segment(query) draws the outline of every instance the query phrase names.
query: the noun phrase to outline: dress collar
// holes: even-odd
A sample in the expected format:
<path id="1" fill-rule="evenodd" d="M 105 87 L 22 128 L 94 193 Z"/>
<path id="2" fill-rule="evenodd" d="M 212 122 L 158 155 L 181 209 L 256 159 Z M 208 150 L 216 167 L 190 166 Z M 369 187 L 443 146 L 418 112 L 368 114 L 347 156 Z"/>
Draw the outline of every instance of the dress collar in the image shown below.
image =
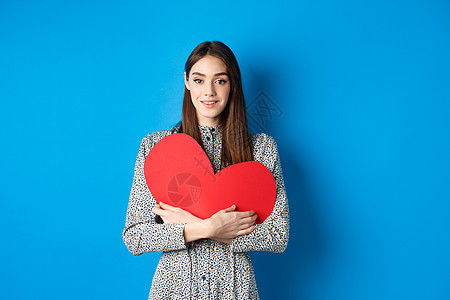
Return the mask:
<path id="1" fill-rule="evenodd" d="M 220 125 L 213 126 L 209 126 L 199 125 L 200 130 L 201 132 L 208 131 L 212 133 L 213 132 L 220 132 L 221 130 L 221 125 L 219 124 Z"/>
<path id="2" fill-rule="evenodd" d="M 209 126 L 199 125 L 199 128 L 201 132 L 221 132 L 222 127 L 219 123 L 219 125 L 213 126 Z M 178 133 L 180 129 L 181 125 L 176 125 L 171 129 L 172 133 Z"/>

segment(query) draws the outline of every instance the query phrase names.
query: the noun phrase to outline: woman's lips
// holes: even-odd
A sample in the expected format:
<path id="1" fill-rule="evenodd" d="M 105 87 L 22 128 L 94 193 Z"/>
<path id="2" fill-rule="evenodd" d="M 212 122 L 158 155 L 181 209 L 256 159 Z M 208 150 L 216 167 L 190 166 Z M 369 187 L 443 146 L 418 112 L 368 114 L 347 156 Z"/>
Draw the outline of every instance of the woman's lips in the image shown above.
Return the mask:
<path id="1" fill-rule="evenodd" d="M 215 106 L 218 102 L 218 100 L 211 100 L 207 101 L 199 101 L 207 108 L 211 108 L 215 107 Z"/>

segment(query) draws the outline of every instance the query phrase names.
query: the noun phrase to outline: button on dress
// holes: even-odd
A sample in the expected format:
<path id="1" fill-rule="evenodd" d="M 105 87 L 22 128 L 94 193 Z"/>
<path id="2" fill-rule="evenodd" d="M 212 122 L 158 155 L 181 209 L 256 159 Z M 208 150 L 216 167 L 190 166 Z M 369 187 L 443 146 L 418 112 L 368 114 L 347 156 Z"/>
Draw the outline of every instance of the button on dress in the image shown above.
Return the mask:
<path id="1" fill-rule="evenodd" d="M 146 185 L 143 168 L 145 159 L 152 147 L 165 136 L 178 133 L 180 127 L 176 126 L 169 130 L 158 131 L 144 137 L 141 143 L 136 161 L 133 180 L 123 234 L 123 239 L 131 254 L 138 255 L 148 252 L 162 252 L 152 283 L 148 299 L 259 299 L 253 268 L 248 251 L 258 251 L 283 252 L 287 246 L 289 235 L 289 212 L 281 166 L 276 143 L 272 137 L 263 133 L 251 135 L 254 148 L 254 159 L 263 164 L 270 170 L 276 181 L 276 199 L 274 209 L 270 216 L 249 234 L 233 238 L 231 245 L 207 239 L 184 243 L 184 224 L 158 224 L 152 211 L 157 203 Z M 220 170 L 222 138 L 220 125 L 215 127 L 199 126 L 205 150 L 216 173 Z"/>

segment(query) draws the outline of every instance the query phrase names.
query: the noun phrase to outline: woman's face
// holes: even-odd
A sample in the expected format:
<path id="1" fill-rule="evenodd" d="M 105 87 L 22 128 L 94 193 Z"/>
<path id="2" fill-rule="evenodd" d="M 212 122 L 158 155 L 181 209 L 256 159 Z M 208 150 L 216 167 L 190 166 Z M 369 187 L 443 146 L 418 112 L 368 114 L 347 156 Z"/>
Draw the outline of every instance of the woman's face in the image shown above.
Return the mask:
<path id="1" fill-rule="evenodd" d="M 230 81 L 229 76 L 226 70 L 226 66 L 221 59 L 209 55 L 208 54 L 193 65 L 190 71 L 189 79 L 186 78 L 186 73 L 184 73 L 186 88 L 190 91 L 192 102 L 196 109 L 198 121 L 200 125 L 209 126 L 215 126 L 219 124 L 220 116 L 228 101 L 230 90 Z"/>

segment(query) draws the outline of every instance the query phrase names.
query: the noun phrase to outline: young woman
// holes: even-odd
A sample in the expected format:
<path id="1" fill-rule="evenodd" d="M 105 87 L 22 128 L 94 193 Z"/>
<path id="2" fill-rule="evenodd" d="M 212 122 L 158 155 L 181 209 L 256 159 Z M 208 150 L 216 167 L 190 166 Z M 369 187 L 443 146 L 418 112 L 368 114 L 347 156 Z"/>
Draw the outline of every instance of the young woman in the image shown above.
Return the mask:
<path id="1" fill-rule="evenodd" d="M 136 162 L 123 237 L 125 244 L 135 256 L 146 252 L 163 251 L 153 279 L 149 299 L 259 299 L 253 268 L 248 252 L 253 251 L 283 252 L 287 245 L 289 233 L 289 212 L 280 162 L 276 144 L 273 138 L 266 134 L 252 134 L 248 131 L 244 98 L 239 67 L 235 57 L 231 50 L 219 41 L 200 43 L 190 55 L 185 65 L 185 88 L 181 124 L 169 130 L 159 131 L 148 135 L 142 140 Z M 254 211 L 239 212 L 234 205 L 215 214 L 209 218 L 202 220 L 182 209 L 163 203 L 157 203 L 146 185 L 143 168 L 145 159 L 152 147 L 165 136 L 181 132 L 188 134 L 198 141 L 209 157 L 215 173 L 231 164 L 254 160 L 262 163 L 270 170 L 276 181 L 276 199 L 273 211 L 264 222 L 255 225 L 256 215 Z"/>

